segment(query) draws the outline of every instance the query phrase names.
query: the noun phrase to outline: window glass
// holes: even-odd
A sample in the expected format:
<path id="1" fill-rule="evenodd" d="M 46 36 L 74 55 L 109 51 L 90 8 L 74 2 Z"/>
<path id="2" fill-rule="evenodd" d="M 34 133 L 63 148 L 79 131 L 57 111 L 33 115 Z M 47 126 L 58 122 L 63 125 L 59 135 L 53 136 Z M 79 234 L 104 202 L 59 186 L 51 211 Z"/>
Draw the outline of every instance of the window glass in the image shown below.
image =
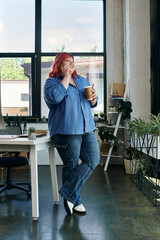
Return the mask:
<path id="1" fill-rule="evenodd" d="M 103 52 L 103 1 L 77 1 L 57 0 L 53 1 L 49 0 L 42 0 L 42 52 L 55 52 L 59 51 L 80 52 Z"/>
<path id="2" fill-rule="evenodd" d="M 4 117 L 7 113 L 8 115 L 9 116 L 27 116 L 31 115 L 31 59 L 29 58 L 0 58 L 0 65 L 1 87 L 1 96 L 2 114 Z"/>
<path id="3" fill-rule="evenodd" d="M 33 0 L 13 0 L 15 1 L 9 0 L 0 0 L 0 52 L 33 52 L 34 50 L 34 42 L 35 22 L 35 1 Z"/>
<path id="4" fill-rule="evenodd" d="M 86 78 L 90 83 L 90 84 L 94 83 L 95 89 L 97 94 L 99 98 L 97 107 L 92 110 L 97 113 L 102 112 L 104 108 L 104 93 L 103 95 L 104 89 L 104 85 L 103 66 L 103 57 L 75 57 L 75 67 L 79 75 L 80 75 Z M 41 100 L 42 111 L 41 114 L 47 117 L 48 117 L 48 109 L 44 101 L 43 92 L 44 84 L 46 80 L 48 77 L 54 57 L 48 57 L 47 61 L 47 57 L 42 57 L 42 61 L 41 68 L 42 69 L 41 76 L 42 81 Z"/>

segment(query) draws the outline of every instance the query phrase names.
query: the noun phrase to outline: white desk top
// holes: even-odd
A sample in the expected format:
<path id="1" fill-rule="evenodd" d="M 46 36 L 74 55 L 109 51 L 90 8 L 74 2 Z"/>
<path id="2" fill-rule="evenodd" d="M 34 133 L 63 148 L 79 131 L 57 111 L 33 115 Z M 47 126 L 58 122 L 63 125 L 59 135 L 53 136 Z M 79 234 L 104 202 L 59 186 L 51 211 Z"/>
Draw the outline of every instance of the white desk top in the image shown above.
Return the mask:
<path id="1" fill-rule="evenodd" d="M 30 140 L 26 137 L 22 138 L 23 137 L 18 138 L 6 139 L 0 139 L 0 144 L 3 145 L 9 144 L 10 145 L 35 145 L 43 143 L 50 142 L 50 136 L 42 136 L 44 137 L 39 137 L 35 139 L 37 140 Z"/>

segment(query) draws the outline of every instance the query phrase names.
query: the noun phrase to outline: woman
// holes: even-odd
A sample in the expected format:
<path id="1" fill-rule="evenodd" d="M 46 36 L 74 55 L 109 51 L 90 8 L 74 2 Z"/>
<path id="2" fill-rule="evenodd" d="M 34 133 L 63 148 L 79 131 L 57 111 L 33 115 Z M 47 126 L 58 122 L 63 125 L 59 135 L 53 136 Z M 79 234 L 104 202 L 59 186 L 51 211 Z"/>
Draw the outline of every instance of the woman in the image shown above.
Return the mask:
<path id="1" fill-rule="evenodd" d="M 46 81 L 44 88 L 44 99 L 50 111 L 49 112 L 48 120 L 51 139 L 59 154 L 63 162 L 62 175 L 62 180 L 63 184 L 59 191 L 59 192 L 64 199 L 64 206 L 66 211 L 70 216 L 74 211 L 80 213 L 85 213 L 86 211 L 82 203 L 80 196 L 80 191 L 84 183 L 92 173 L 99 161 L 99 149 L 96 137 L 94 133 L 95 127 L 94 121 L 92 115 L 91 108 L 97 106 L 97 96 L 92 84 L 92 100 L 91 102 L 87 100 L 84 94 L 84 86 L 90 85 L 88 81 L 77 73 L 75 69 L 74 57 L 71 54 L 62 52 L 56 55 L 55 59 L 53 63 L 49 77 Z M 79 165 L 79 159 L 81 159 L 81 163 Z"/>

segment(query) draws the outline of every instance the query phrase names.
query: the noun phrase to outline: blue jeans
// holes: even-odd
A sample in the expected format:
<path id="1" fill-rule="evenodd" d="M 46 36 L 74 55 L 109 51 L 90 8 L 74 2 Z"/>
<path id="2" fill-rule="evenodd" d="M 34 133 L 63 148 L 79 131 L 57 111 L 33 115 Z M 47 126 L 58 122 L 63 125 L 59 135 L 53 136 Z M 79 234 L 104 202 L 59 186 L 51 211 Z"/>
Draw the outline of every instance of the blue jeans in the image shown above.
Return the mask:
<path id="1" fill-rule="evenodd" d="M 100 156 L 98 143 L 95 135 L 92 131 L 83 135 L 67 135 L 57 134 L 50 138 L 57 149 L 60 156 L 63 162 L 62 175 L 62 180 L 63 184 L 59 191 L 62 197 L 73 203 L 76 206 L 81 204 L 80 193 L 82 186 L 91 174 L 97 165 L 99 161 Z M 81 159 L 81 163 L 79 165 L 79 159 Z"/>

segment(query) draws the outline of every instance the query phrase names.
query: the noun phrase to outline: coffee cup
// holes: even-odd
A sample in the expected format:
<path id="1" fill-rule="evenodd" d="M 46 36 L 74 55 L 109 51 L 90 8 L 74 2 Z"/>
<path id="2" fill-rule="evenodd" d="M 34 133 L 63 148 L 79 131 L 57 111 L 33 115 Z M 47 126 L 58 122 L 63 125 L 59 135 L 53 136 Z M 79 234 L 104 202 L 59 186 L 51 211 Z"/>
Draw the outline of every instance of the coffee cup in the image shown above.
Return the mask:
<path id="1" fill-rule="evenodd" d="M 84 89 L 84 93 L 88 101 L 89 100 L 93 100 L 92 95 L 92 86 L 85 86 Z"/>

